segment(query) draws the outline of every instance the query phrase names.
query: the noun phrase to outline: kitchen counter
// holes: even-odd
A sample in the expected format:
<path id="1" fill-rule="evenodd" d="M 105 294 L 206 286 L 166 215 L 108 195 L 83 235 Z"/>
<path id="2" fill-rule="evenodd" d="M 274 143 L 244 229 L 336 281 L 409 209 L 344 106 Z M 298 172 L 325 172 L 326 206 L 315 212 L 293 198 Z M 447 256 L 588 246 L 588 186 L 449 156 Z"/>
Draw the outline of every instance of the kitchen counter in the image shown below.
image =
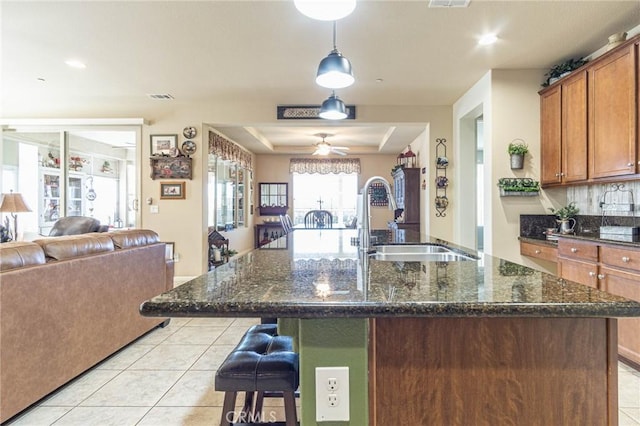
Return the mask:
<path id="1" fill-rule="evenodd" d="M 270 249 L 268 245 L 236 259 L 171 291 L 143 303 L 141 313 L 147 316 L 258 316 L 303 318 L 346 317 L 355 318 L 413 316 L 535 316 L 549 317 L 576 316 L 602 317 L 640 316 L 640 304 L 521 266 L 518 275 L 506 275 L 500 270 L 501 260 L 485 255 L 477 261 L 433 262 L 395 262 L 371 260 L 363 262 L 359 259 L 358 248 L 351 245 L 351 240 L 356 234 L 356 230 L 330 231 L 306 230 L 301 229 L 287 235 L 287 249 Z M 435 242 L 463 250 L 443 241 Z"/>
<path id="2" fill-rule="evenodd" d="M 349 368 L 349 426 L 385 425 L 560 424 L 617 425 L 617 317 L 640 316 L 640 304 L 487 255 L 474 260 L 443 262 L 390 262 L 363 258 L 352 242 L 356 230 L 297 230 L 280 240 L 255 250 L 142 304 L 141 313 L 146 316 L 227 317 L 278 317 L 281 332 L 295 336 L 300 359 L 301 426 L 315 425 L 315 367 L 345 366 Z M 473 253 L 439 240 L 431 240 L 460 252 Z"/>

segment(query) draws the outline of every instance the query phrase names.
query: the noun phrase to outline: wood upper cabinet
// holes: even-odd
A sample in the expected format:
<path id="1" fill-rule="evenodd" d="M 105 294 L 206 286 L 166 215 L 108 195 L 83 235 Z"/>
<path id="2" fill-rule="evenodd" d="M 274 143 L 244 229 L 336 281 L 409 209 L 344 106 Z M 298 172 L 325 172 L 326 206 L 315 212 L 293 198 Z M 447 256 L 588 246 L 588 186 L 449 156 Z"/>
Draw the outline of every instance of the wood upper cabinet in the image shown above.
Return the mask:
<path id="1" fill-rule="evenodd" d="M 541 94 L 540 103 L 541 125 L 541 159 L 541 182 L 543 185 L 548 184 L 557 184 L 561 183 L 561 169 L 562 165 L 561 148 L 561 86 L 558 85 Z"/>
<path id="2" fill-rule="evenodd" d="M 595 182 L 640 173 L 640 139 L 640 128 L 637 118 L 640 113 L 640 76 L 640 67 L 637 63 L 640 35 L 634 39 L 594 60 L 560 81 L 540 92 L 541 122 L 541 185 L 546 186 L 555 186 L 579 182 Z"/>
<path id="3" fill-rule="evenodd" d="M 585 70 L 576 73 L 558 85 L 541 94 L 541 151 L 543 160 L 541 164 L 541 182 L 548 185 L 583 181 L 587 180 L 587 75 Z"/>
<path id="4" fill-rule="evenodd" d="M 635 44 L 631 44 L 592 65 L 588 70 L 589 78 L 589 178 L 600 178 L 612 176 L 618 176 L 636 173 L 636 119 Z"/>

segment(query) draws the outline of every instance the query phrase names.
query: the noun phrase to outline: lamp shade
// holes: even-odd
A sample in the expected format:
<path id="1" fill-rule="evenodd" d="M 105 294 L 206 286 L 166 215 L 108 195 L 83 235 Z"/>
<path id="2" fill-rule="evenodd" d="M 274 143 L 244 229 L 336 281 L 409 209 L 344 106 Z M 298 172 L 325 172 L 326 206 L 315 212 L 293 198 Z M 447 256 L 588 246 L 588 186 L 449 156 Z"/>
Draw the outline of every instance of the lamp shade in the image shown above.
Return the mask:
<path id="1" fill-rule="evenodd" d="M 345 17 L 352 13 L 356 6 L 356 0 L 294 0 L 295 7 L 303 14 L 313 19 L 327 21 L 334 21 Z"/>
<path id="2" fill-rule="evenodd" d="M 322 103 L 320 111 L 319 116 L 324 119 L 339 120 L 343 119 L 347 117 L 346 108 L 344 102 L 338 97 L 334 93 Z"/>
<path id="3" fill-rule="evenodd" d="M 23 197 L 20 193 L 15 193 L 11 192 L 2 194 L 2 198 L 0 201 L 0 212 L 20 213 L 21 212 L 30 212 L 32 211 L 26 204 Z"/>
<path id="4" fill-rule="evenodd" d="M 316 79 L 317 84 L 325 88 L 336 89 L 344 88 L 352 85 L 355 80 L 352 71 L 352 67 L 350 61 L 346 58 L 336 49 L 335 49 L 319 63 Z"/>

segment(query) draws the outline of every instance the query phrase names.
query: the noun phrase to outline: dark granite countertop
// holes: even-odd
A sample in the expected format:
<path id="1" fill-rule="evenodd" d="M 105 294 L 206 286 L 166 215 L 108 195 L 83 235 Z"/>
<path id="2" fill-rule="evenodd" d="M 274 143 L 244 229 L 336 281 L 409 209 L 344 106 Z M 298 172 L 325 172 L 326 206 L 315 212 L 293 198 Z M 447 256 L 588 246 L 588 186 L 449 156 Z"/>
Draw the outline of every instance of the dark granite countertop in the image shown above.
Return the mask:
<path id="1" fill-rule="evenodd" d="M 234 259 L 227 264 L 143 303 L 140 309 L 144 316 L 197 317 L 215 316 L 320 318 L 325 317 L 387 317 L 391 316 L 508 317 L 611 317 L 640 316 L 640 303 L 631 301 L 519 265 L 486 255 L 475 261 L 427 262 L 395 262 L 364 259 L 350 241 L 356 235 L 355 230 L 295 230 L 274 246 L 287 248 L 272 249 L 266 246 Z M 439 239 L 430 242 L 452 246 Z"/>

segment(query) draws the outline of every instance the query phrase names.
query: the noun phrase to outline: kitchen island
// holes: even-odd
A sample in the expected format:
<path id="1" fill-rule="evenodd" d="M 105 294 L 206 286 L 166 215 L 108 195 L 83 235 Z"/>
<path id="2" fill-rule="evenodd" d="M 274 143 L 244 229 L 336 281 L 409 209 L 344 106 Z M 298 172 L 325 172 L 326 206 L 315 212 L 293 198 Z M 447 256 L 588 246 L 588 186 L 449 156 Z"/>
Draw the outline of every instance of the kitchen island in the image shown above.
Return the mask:
<path id="1" fill-rule="evenodd" d="M 315 367 L 348 366 L 350 377 L 350 420 L 348 425 L 480 425 L 484 424 L 617 425 L 617 386 L 616 317 L 640 316 L 640 304 L 486 255 L 475 260 L 422 262 L 382 261 L 359 255 L 358 248 L 352 245 L 355 230 L 297 230 L 286 236 L 286 244 L 266 245 L 142 304 L 141 313 L 147 316 L 194 317 L 280 317 L 284 333 L 296 335 L 301 363 L 301 425 L 315 425 Z M 444 241 L 429 241 L 471 254 Z"/>

